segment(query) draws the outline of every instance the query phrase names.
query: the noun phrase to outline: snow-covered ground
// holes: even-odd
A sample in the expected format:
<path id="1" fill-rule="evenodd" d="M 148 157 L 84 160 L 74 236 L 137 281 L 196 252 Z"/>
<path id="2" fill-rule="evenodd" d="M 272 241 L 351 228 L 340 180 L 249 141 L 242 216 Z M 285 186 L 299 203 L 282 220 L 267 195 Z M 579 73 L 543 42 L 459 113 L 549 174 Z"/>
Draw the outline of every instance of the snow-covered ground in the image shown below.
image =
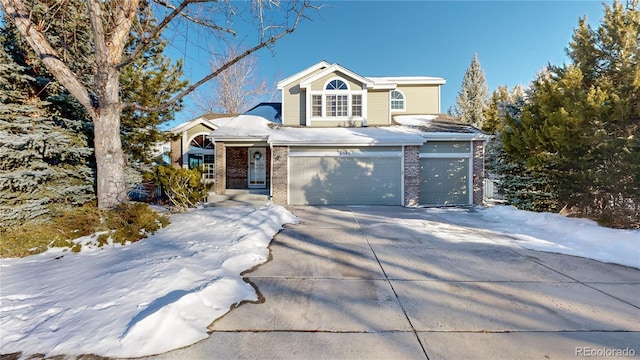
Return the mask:
<path id="1" fill-rule="evenodd" d="M 551 213 L 541 213 L 519 210 L 511 206 L 496 206 L 491 208 L 479 209 L 474 212 L 469 212 L 465 209 L 449 208 L 434 208 L 426 210 L 445 220 L 460 225 L 508 236 L 499 237 L 500 242 L 535 250 L 559 253 L 589 258 L 605 262 L 640 268 L 640 230 L 625 230 L 613 229 L 600 226 L 594 221 L 586 219 L 568 218 L 559 214 Z"/>
<path id="2" fill-rule="evenodd" d="M 105 356 L 128 357 L 153 354 L 188 345 L 207 337 L 207 326 L 228 311 L 231 305 L 244 301 L 258 300 L 255 291 L 239 274 L 267 260 L 269 241 L 283 224 L 295 222 L 296 218 L 283 207 L 270 206 L 257 209 L 241 207 L 202 209 L 172 216 L 172 224 L 149 238 L 129 245 L 84 250 L 76 254 L 56 249 L 22 259 L 0 259 L 0 353 L 23 351 L 27 354 L 42 353 L 47 355 L 91 353 Z M 470 212 L 464 209 L 424 209 L 445 221 L 492 233 L 509 235 L 506 241 L 514 245 L 534 249 L 571 254 L 629 266 L 640 267 L 640 231 L 604 229 L 591 221 L 565 218 L 559 215 L 524 212 L 505 206 L 498 207 Z"/>

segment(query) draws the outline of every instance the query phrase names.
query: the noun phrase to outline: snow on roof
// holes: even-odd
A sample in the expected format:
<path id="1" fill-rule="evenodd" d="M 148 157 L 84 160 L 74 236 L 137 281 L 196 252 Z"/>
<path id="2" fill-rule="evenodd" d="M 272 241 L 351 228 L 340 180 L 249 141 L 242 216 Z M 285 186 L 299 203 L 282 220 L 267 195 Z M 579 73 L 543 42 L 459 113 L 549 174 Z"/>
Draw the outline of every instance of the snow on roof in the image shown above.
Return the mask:
<path id="1" fill-rule="evenodd" d="M 272 130 L 270 129 L 269 124 L 274 124 L 274 123 L 261 116 L 243 114 L 230 119 L 226 124 L 213 131 L 211 135 L 215 140 L 230 139 L 237 139 L 254 138 L 265 139 L 270 135 Z"/>
<path id="2" fill-rule="evenodd" d="M 273 128 L 273 131 L 269 138 L 269 143 L 277 145 L 293 144 L 326 145 L 351 145 L 356 146 L 379 145 L 421 145 L 425 140 L 414 130 L 402 126 L 379 127 L 325 128 L 296 128 L 279 126 Z"/>
<path id="3" fill-rule="evenodd" d="M 227 124 L 213 131 L 210 135 L 216 140 L 233 140 L 260 139 L 276 145 L 296 144 L 321 145 L 350 145 L 355 146 L 378 145 L 420 145 L 425 141 L 415 129 L 399 126 L 382 127 L 324 128 L 312 128 L 286 127 L 269 121 L 263 117 L 251 115 L 240 115 Z"/>
<path id="4" fill-rule="evenodd" d="M 485 133 L 466 123 L 462 123 L 451 116 L 441 114 L 439 115 L 397 115 L 393 117 L 394 122 L 402 126 L 409 127 L 420 131 L 424 138 L 430 139 L 447 140 L 489 140 L 492 136 Z"/>
<path id="5" fill-rule="evenodd" d="M 446 83 L 446 79 L 438 77 L 418 76 L 396 76 L 394 77 L 367 77 L 372 81 L 377 84 L 402 84 L 425 85 L 442 85 Z"/>

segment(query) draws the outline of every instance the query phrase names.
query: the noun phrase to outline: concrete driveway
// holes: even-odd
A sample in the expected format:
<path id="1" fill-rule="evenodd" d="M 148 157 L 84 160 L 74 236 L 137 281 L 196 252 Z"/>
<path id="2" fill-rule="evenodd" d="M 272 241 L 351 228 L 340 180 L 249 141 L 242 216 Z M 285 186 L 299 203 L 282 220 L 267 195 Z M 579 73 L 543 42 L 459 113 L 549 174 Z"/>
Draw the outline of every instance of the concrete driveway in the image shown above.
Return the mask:
<path id="1" fill-rule="evenodd" d="M 623 358 L 630 355 L 640 356 L 640 270 L 576 257 L 534 251 L 497 244 L 495 236 L 481 230 L 453 224 L 421 209 L 394 207 L 290 207 L 291 211 L 302 220 L 299 224 L 289 225 L 274 238 L 271 246 L 272 260 L 245 275 L 259 291 L 262 302 L 242 304 L 211 325 L 211 337 L 192 346 L 154 357 L 160 359 L 513 359 L 574 359 L 578 357 Z"/>

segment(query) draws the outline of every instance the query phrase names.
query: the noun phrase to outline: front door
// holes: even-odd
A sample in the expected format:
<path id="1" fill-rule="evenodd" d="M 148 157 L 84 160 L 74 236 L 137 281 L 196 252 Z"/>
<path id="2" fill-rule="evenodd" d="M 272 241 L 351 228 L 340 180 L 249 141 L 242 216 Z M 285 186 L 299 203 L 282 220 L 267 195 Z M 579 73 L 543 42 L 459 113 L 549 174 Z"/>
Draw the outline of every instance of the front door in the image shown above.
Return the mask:
<path id="1" fill-rule="evenodd" d="M 248 188 L 266 188 L 266 148 L 262 147 L 263 148 L 249 148 L 248 156 L 249 156 L 248 162 L 249 166 L 248 173 Z"/>

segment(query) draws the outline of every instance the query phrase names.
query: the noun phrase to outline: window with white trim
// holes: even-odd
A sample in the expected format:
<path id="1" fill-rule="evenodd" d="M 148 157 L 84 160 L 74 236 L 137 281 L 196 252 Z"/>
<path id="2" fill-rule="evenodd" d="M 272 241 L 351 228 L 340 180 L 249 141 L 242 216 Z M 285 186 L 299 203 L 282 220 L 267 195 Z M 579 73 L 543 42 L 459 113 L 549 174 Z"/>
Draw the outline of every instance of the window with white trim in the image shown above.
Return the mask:
<path id="1" fill-rule="evenodd" d="M 321 117 L 322 115 L 322 95 L 312 95 L 312 116 L 317 117 Z"/>
<path id="2" fill-rule="evenodd" d="M 352 108 L 351 112 L 352 116 L 357 117 L 361 117 L 362 115 L 362 95 L 352 95 Z"/>
<path id="3" fill-rule="evenodd" d="M 310 98 L 310 115 L 314 118 L 340 118 L 363 117 L 364 90 L 360 90 L 352 91 L 347 83 L 340 79 L 336 78 L 328 81 L 325 85 L 322 90 L 313 91 Z"/>
<path id="4" fill-rule="evenodd" d="M 391 110 L 394 111 L 404 111 L 405 109 L 405 98 L 403 93 L 397 90 L 392 90 L 390 96 L 391 94 Z"/>

